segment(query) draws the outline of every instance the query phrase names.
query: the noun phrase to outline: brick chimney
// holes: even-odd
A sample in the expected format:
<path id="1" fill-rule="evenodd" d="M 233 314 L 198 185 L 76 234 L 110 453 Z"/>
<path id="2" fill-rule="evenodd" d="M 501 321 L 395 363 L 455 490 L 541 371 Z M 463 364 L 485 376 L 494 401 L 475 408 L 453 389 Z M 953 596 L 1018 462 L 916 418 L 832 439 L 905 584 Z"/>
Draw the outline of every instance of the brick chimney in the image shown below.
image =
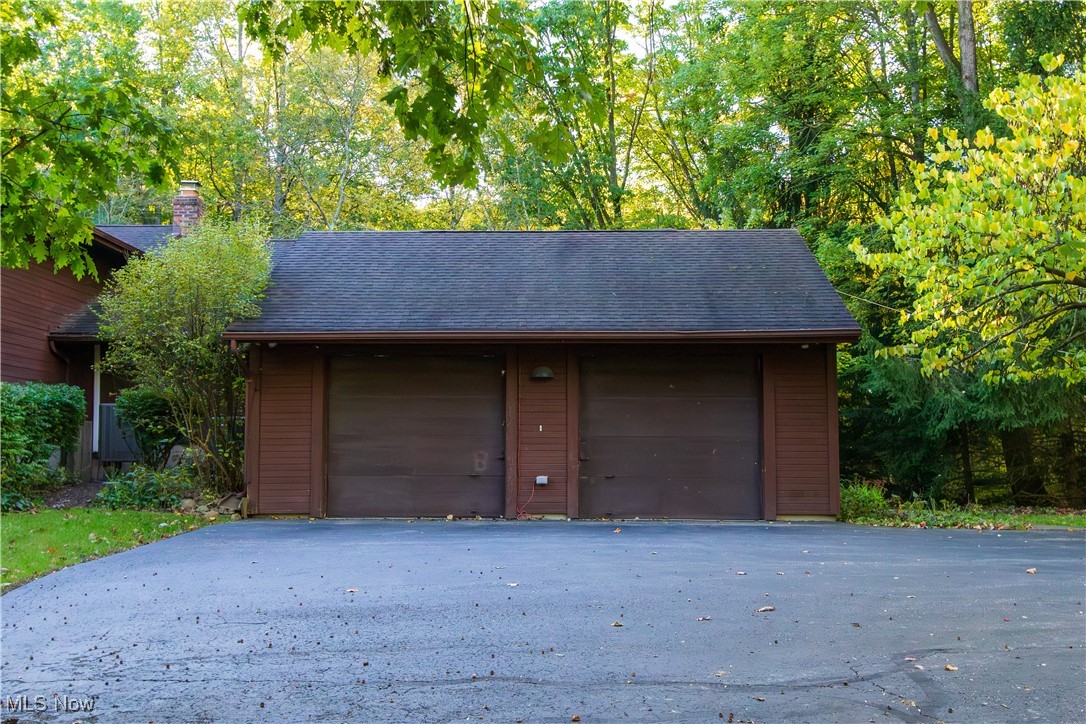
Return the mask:
<path id="1" fill-rule="evenodd" d="M 200 182 L 192 180 L 181 180 L 180 188 L 173 201 L 173 218 L 172 231 L 175 236 L 184 236 L 204 215 L 205 205 L 199 193 Z"/>

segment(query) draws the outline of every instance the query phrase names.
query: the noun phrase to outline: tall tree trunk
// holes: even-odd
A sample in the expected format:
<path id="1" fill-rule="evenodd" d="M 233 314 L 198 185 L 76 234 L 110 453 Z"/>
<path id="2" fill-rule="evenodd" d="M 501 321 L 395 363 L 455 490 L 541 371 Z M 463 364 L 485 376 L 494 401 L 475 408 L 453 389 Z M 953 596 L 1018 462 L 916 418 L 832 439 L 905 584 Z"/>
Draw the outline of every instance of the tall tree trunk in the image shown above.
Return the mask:
<path id="1" fill-rule="evenodd" d="M 285 57 L 276 67 L 273 76 L 275 99 L 275 118 L 274 122 L 275 144 L 275 153 L 274 182 L 272 212 L 273 218 L 277 220 L 282 216 L 285 205 L 286 197 L 285 177 L 287 165 L 287 153 L 283 119 L 287 111 L 286 85 L 287 61 Z"/>
<path id="2" fill-rule="evenodd" d="M 975 26 L 972 8 L 974 0 L 958 0 L 959 22 L 958 35 L 959 39 L 960 73 L 961 82 L 966 91 L 976 95 L 979 91 L 977 76 L 977 67 Z"/>
<path id="3" fill-rule="evenodd" d="M 959 429 L 959 447 L 961 459 L 963 480 L 965 491 L 967 501 L 971 503 L 976 502 L 974 473 L 971 462 L 971 450 L 970 429 L 968 423 L 963 423 Z"/>
<path id="4" fill-rule="evenodd" d="M 1005 460 L 1006 471 L 1010 484 L 1013 502 L 1017 505 L 1035 505 L 1047 498 L 1047 493 L 1041 472 L 1034 460 L 1033 445 L 1033 430 L 1028 427 L 1000 431 L 1000 438 Z"/>
<path id="5" fill-rule="evenodd" d="M 979 88 L 977 74 L 975 24 L 973 16 L 973 0 L 958 0 L 957 4 L 959 17 L 958 34 L 960 59 L 956 57 L 940 25 L 933 2 L 926 2 L 925 7 L 925 19 L 940 57 L 952 77 L 955 92 L 958 96 L 964 126 L 968 135 L 973 135 L 978 129 L 978 114 Z"/>
<path id="6" fill-rule="evenodd" d="M 1058 458 L 1056 469 L 1064 485 L 1068 504 L 1076 508 L 1082 508 L 1086 501 L 1086 481 L 1082 481 L 1081 470 L 1081 459 L 1077 451 L 1073 422 L 1069 421 L 1065 430 L 1061 431 L 1058 436 Z"/>

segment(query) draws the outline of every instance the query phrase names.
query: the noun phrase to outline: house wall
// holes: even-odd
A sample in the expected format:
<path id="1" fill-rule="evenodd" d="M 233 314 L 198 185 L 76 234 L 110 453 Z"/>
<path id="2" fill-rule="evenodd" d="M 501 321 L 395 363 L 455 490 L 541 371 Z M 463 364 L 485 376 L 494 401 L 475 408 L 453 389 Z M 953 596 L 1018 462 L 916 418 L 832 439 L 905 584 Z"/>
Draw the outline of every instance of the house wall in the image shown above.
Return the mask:
<path id="1" fill-rule="evenodd" d="M 566 514 L 568 481 L 567 462 L 568 437 L 567 418 L 567 350 L 562 347 L 521 346 L 517 351 L 518 364 L 517 381 L 517 459 L 518 465 L 516 510 L 507 512 L 507 517 L 515 516 L 518 511 L 527 514 Z M 538 366 L 548 366 L 554 372 L 554 380 L 531 380 L 531 372 Z M 535 480 L 538 475 L 547 475 L 550 481 L 544 486 L 536 485 Z"/>
<path id="2" fill-rule="evenodd" d="M 337 354 L 337 346 L 253 345 L 250 355 L 246 472 L 251 513 L 324 515 L 326 449 L 326 369 L 328 356 Z M 839 506 L 835 346 L 788 344 L 759 346 L 717 345 L 717 352 L 758 352 L 761 357 L 763 514 L 767 520 L 782 515 L 833 515 Z M 578 375 L 577 345 L 521 345 L 505 347 L 507 358 L 506 389 L 506 518 L 524 514 L 577 514 L 576 456 Z M 530 380 L 530 372 L 539 365 L 550 366 L 556 378 L 546 382 Z M 536 475 L 549 475 L 547 487 L 534 485 Z"/>
<path id="3" fill-rule="evenodd" d="M 309 514 L 312 487 L 314 444 L 322 444 L 316 430 L 323 425 L 323 412 L 314 416 L 314 358 L 323 363 L 323 357 L 304 349 L 269 350 L 255 345 L 250 356 L 250 375 L 248 385 L 246 459 L 246 475 L 251 512 L 262 514 Z"/>
<path id="4" fill-rule="evenodd" d="M 39 381 L 49 383 L 61 383 L 82 384 L 82 380 L 72 379 L 65 363 L 50 350 L 48 336 L 64 319 L 81 309 L 94 299 L 102 289 L 102 284 L 88 276 L 78 280 L 67 269 L 54 273 L 52 264 L 33 264 L 27 269 L 1 269 L 0 274 L 0 342 L 3 354 L 0 363 L 0 377 L 7 382 Z"/>
<path id="5" fill-rule="evenodd" d="M 775 505 L 774 515 L 836 515 L 839 505 L 839 457 L 837 429 L 836 359 L 834 345 L 809 345 L 806 350 L 798 345 L 783 345 L 766 351 L 763 360 L 763 401 L 766 513 L 768 518 L 771 506 Z"/>

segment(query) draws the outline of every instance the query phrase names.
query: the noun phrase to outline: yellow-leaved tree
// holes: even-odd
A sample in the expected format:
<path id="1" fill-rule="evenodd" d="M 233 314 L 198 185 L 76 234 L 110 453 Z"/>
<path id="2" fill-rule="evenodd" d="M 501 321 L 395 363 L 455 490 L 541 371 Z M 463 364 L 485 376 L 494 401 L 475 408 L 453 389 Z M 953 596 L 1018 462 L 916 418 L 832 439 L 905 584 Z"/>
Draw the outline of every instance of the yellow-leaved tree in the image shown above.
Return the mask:
<path id="1" fill-rule="evenodd" d="M 902 311 L 902 324 L 909 331 L 911 342 L 885 352 L 919 357 L 923 370 L 934 375 L 953 368 L 983 375 L 989 381 L 1021 382 L 1057 377 L 1073 388 L 1086 381 L 1086 124 L 1086 71 L 1072 77 L 1023 75 L 1014 89 L 996 89 L 984 104 L 1005 119 L 1011 135 L 999 138 L 987 127 L 970 139 L 961 139 L 953 129 L 930 130 L 933 140 L 941 140 L 927 162 L 914 166 L 913 188 L 900 194 L 895 210 L 879 222 L 892 238 L 890 251 L 877 252 L 856 239 L 852 250 L 877 273 L 896 275 L 916 294 L 912 308 Z M 1064 58 L 1047 56 L 1041 61 L 1049 73 L 1060 67 Z"/>

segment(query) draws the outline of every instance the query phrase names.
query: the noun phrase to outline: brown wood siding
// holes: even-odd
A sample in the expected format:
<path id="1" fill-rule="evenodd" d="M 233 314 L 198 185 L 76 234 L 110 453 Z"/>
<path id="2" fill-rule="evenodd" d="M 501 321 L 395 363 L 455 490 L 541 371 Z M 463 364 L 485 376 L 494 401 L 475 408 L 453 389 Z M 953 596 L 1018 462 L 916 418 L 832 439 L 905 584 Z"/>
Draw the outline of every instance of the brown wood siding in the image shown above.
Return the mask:
<path id="1" fill-rule="evenodd" d="M 102 284 L 87 276 L 77 280 L 67 269 L 54 274 L 51 264 L 34 264 L 25 269 L 0 269 L 0 344 L 2 348 L 0 375 L 4 381 L 14 382 L 37 381 L 51 383 L 78 382 L 69 379 L 65 363 L 50 351 L 48 333 L 69 316 L 81 309 L 94 299 L 102 289 Z M 100 270 L 108 273 L 109 267 L 99 263 Z"/>
<path id="2" fill-rule="evenodd" d="M 266 349 L 253 356 L 256 378 L 251 386 L 257 391 L 258 401 L 251 411 L 256 418 L 248 440 L 256 446 L 255 461 L 250 468 L 250 493 L 253 512 L 263 514 L 309 514 L 311 505 L 313 450 L 313 388 L 314 364 L 312 356 Z"/>
<path id="3" fill-rule="evenodd" d="M 567 514 L 567 356 L 564 348 L 543 348 L 526 346 L 519 349 L 518 396 L 518 490 L 517 501 L 518 511 L 527 514 Z M 547 366 L 554 372 L 554 380 L 531 380 L 531 371 L 539 366 Z M 547 475 L 550 481 L 544 486 L 536 485 L 535 480 L 538 475 Z"/>
<path id="4" fill-rule="evenodd" d="M 773 442 L 766 450 L 772 449 L 774 482 L 766 486 L 775 488 L 777 515 L 827 515 L 836 513 L 834 502 L 834 488 L 837 484 L 834 469 L 836 457 L 836 399 L 828 384 L 829 374 L 827 349 L 822 345 L 812 345 L 807 349 L 790 346 L 767 352 L 765 362 L 770 380 L 771 396 L 765 403 L 773 405 Z"/>

